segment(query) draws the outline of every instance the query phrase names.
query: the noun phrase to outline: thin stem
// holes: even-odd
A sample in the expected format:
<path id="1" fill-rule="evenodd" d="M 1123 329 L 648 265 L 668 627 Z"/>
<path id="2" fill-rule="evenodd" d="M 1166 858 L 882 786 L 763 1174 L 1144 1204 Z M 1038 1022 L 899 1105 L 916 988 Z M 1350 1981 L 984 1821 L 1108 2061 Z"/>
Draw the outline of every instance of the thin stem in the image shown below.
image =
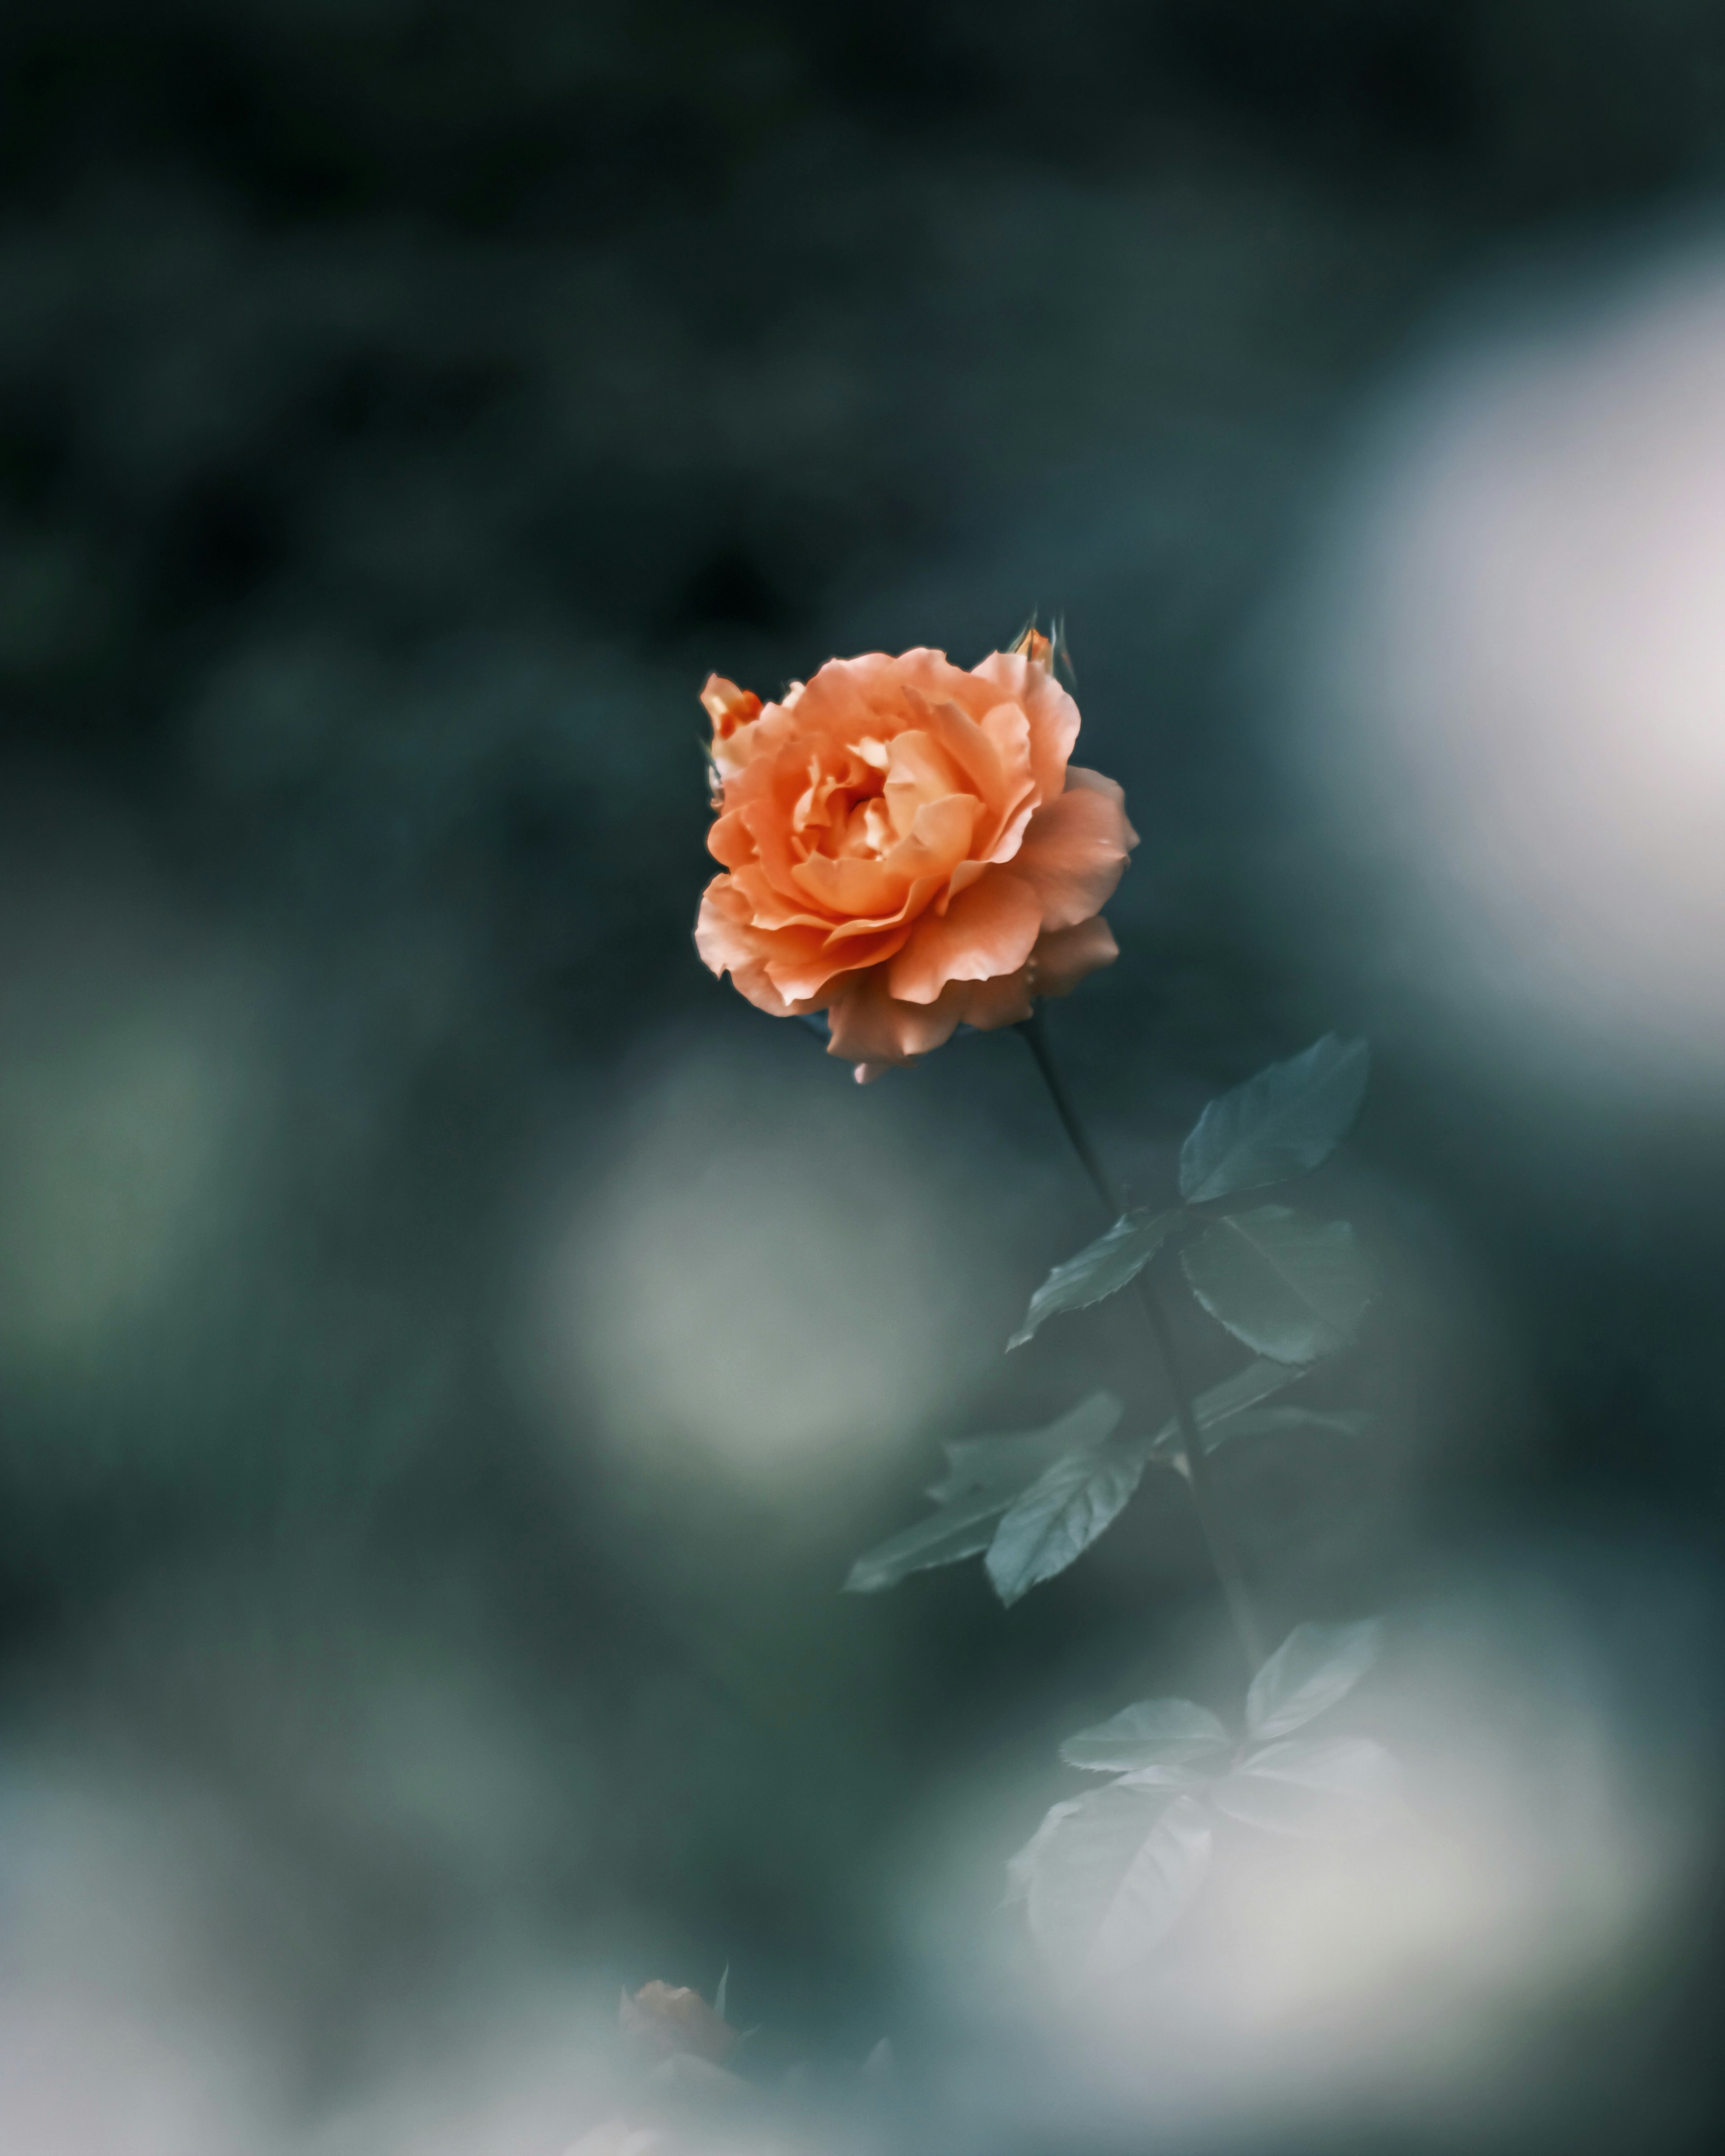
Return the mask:
<path id="1" fill-rule="evenodd" d="M 1231 1623 L 1249 1671 L 1255 1674 L 1265 1659 L 1261 1635 L 1231 1531 L 1219 1504 L 1199 1428 L 1166 1313 L 1147 1268 L 1132 1282 L 1156 1353 L 1159 1372 L 1172 1396 L 1182 1445 L 1182 1466 L 1201 1529 L 1228 1608 Z M 1027 1041 L 1065 1132 L 1112 1222 L 1126 1210 L 1124 1202 L 1091 1142 L 1055 1059 L 1040 1009 L 1015 1028 Z"/>

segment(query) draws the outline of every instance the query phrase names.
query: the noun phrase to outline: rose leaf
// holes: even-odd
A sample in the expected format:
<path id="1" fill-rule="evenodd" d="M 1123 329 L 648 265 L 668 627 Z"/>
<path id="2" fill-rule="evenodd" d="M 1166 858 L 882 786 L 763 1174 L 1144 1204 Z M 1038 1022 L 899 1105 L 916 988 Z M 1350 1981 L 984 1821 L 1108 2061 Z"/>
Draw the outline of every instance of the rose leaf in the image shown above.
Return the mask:
<path id="1" fill-rule="evenodd" d="M 1183 1208 L 1162 1210 L 1139 1209 L 1124 1214 L 1104 1235 L 1052 1270 L 1031 1297 L 1024 1319 L 1008 1342 L 1009 1352 L 1027 1342 L 1050 1317 L 1092 1306 L 1124 1288 L 1152 1259 L 1184 1217 Z"/>
<path id="2" fill-rule="evenodd" d="M 875 1593 L 889 1589 L 911 1573 L 957 1562 L 986 1550 L 994 1537 L 996 1521 L 1014 1502 L 1013 1491 L 988 1489 L 961 1499 L 888 1539 L 856 1560 L 845 1583 L 845 1592 Z"/>
<path id="3" fill-rule="evenodd" d="M 1216 1220 L 1181 1257 L 1189 1282 L 1204 1308 L 1253 1352 L 1283 1363 L 1308 1363 L 1351 1342 L 1375 1289 L 1375 1271 L 1348 1222 L 1317 1222 L 1284 1207 L 1273 1205 Z"/>
<path id="4" fill-rule="evenodd" d="M 1246 1724 L 1252 1737 L 1259 1741 L 1286 1736 L 1337 1703 L 1353 1689 L 1376 1660 L 1381 1647 L 1382 1626 L 1378 1619 L 1343 1625 L 1305 1624 L 1296 1628 L 1255 1676 L 1246 1699 Z"/>
<path id="5" fill-rule="evenodd" d="M 1346 1737 L 1276 1743 L 1253 1755 L 1211 1789 L 1210 1801 L 1228 1815 L 1267 1831 L 1317 1840 L 1338 1840 L 1381 1828 L 1400 1794 L 1401 1779 L 1397 1763 L 1382 1746 L 1368 1738 Z"/>
<path id="6" fill-rule="evenodd" d="M 1117 1783 L 1051 1811 L 1037 1835 L 1008 1869 L 1026 1901 L 1031 1932 L 1050 1960 L 1070 1976 L 1117 1977 L 1143 1964 L 1156 1949 L 1195 1896 L 1208 1868 L 1213 1834 L 1202 1806 L 1191 1797 Z"/>
<path id="7" fill-rule="evenodd" d="M 1004 1514 L 988 1548 L 985 1565 L 1003 1604 L 1011 1606 L 1034 1586 L 1063 1572 L 1110 1526 L 1135 1491 L 1147 1460 L 1148 1447 L 1142 1444 L 1073 1455 L 1055 1462 Z"/>
<path id="8" fill-rule="evenodd" d="M 1213 1763 L 1230 1746 L 1228 1733 L 1219 1718 L 1204 1708 L 1179 1698 L 1137 1702 L 1102 1723 L 1068 1738 L 1060 1748 L 1060 1758 L 1068 1764 L 1088 1771 L 1163 1775 L 1179 1779 L 1201 1779 L 1203 1763 Z"/>
<path id="9" fill-rule="evenodd" d="M 1306 1375 L 1303 1367 L 1260 1356 L 1240 1370 L 1195 1396 L 1192 1403 L 1194 1418 L 1204 1437 L 1205 1454 L 1213 1451 L 1230 1435 L 1233 1419 Z M 1171 1419 L 1156 1435 L 1150 1445 L 1153 1457 L 1163 1460 L 1181 1449 L 1181 1435 L 1178 1420 Z"/>
<path id="10" fill-rule="evenodd" d="M 1111 1392 L 1098 1390 L 1044 1428 L 1006 1435 L 942 1441 L 949 1468 L 945 1476 L 927 1487 L 927 1495 L 942 1504 L 975 1491 L 999 1491 L 1007 1502 L 1029 1486 L 1055 1460 L 1072 1451 L 1097 1447 L 1111 1435 L 1123 1411 L 1122 1401 Z"/>
<path id="11" fill-rule="evenodd" d="M 890 1589 L 911 1573 L 962 1561 L 987 1549 L 995 1536 L 995 1523 L 1053 1463 L 1075 1454 L 1089 1454 L 1103 1444 L 1120 1420 L 1123 1405 L 1116 1395 L 1100 1390 L 1044 1428 L 999 1437 L 947 1441 L 949 1473 L 928 1491 L 942 1508 L 879 1545 L 855 1562 L 845 1584 L 846 1592 L 874 1593 Z"/>
<path id="12" fill-rule="evenodd" d="M 1357 1118 L 1370 1070 L 1368 1044 L 1330 1034 L 1299 1055 L 1269 1066 L 1240 1086 L 1210 1101 L 1182 1147 L 1178 1182 L 1183 1198 L 1194 1204 L 1283 1181 L 1312 1170 L 1327 1158 Z"/>

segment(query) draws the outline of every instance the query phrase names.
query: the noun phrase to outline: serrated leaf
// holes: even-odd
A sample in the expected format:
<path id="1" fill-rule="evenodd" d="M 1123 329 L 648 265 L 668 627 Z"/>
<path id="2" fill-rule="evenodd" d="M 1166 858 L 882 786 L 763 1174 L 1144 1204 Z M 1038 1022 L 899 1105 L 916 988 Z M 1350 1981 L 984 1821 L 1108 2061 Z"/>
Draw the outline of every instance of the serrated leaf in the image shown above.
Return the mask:
<path id="1" fill-rule="evenodd" d="M 1148 1447 L 1142 1443 L 1070 1455 L 1055 1463 L 1004 1514 L 988 1548 L 985 1563 L 1001 1603 L 1009 1607 L 1031 1589 L 1067 1568 L 1111 1523 L 1135 1491 L 1147 1460 Z"/>
<path id="2" fill-rule="evenodd" d="M 1210 1800 L 1226 1815 L 1265 1830 L 1317 1840 L 1338 1840 L 1379 1829 L 1401 1794 L 1401 1776 L 1396 1763 L 1384 1748 L 1368 1738 L 1346 1737 L 1316 1740 L 1299 1739 L 1274 1743 L 1253 1755 L 1210 1789 Z"/>
<path id="3" fill-rule="evenodd" d="M 1111 1434 L 1124 1410 L 1117 1396 L 1100 1389 L 1045 1428 L 1006 1435 L 943 1441 L 949 1471 L 938 1481 L 927 1486 L 927 1496 L 943 1503 L 973 1493 L 999 1492 L 1003 1506 L 1032 1484 L 1055 1460 L 1074 1451 L 1100 1446 Z"/>
<path id="4" fill-rule="evenodd" d="M 1205 1202 L 1289 1179 L 1314 1169 L 1333 1152 L 1358 1116 L 1369 1072 L 1368 1045 L 1330 1034 L 1299 1055 L 1267 1067 L 1242 1085 L 1210 1101 L 1181 1147 L 1179 1188 L 1189 1203 Z"/>
<path id="5" fill-rule="evenodd" d="M 1100 1724 L 1065 1740 L 1060 1751 L 1065 1763 L 1084 1770 L 1160 1776 L 1173 1782 L 1201 1779 L 1205 1766 L 1217 1761 L 1230 1747 L 1227 1729 L 1214 1715 L 1194 1703 L 1177 1698 L 1137 1702 Z"/>
<path id="6" fill-rule="evenodd" d="M 1146 1962 L 1189 1905 L 1202 1882 L 1210 1855 L 1211 1830 L 1202 1806 L 1190 1798 L 1117 1784 L 1052 1810 L 1033 1840 L 1009 1868 L 1022 1883 L 1032 1934 L 1049 1959 L 1069 1975 L 1117 1976 Z"/>
<path id="7" fill-rule="evenodd" d="M 1205 1310 L 1253 1351 L 1283 1363 L 1309 1363 L 1353 1341 L 1375 1288 L 1374 1271 L 1348 1222 L 1318 1222 L 1281 1206 L 1269 1206 L 1216 1220 L 1181 1256 L 1189 1282 Z"/>
<path id="8" fill-rule="evenodd" d="M 985 1551 L 994 1537 L 998 1518 L 1014 1501 L 1011 1491 L 986 1491 L 949 1506 L 893 1537 L 856 1560 L 845 1583 L 845 1592 L 875 1593 L 889 1589 L 911 1573 L 957 1562 Z"/>
<path id="9" fill-rule="evenodd" d="M 1027 1342 L 1050 1317 L 1095 1305 L 1128 1285 L 1156 1254 L 1183 1218 L 1183 1208 L 1164 1210 L 1137 1209 L 1123 1215 L 1100 1238 L 1054 1269 L 1032 1296 L 1024 1322 L 1007 1342 L 1009 1352 Z"/>
<path id="10" fill-rule="evenodd" d="M 1378 1620 L 1342 1625 L 1305 1624 L 1296 1628 L 1253 1678 L 1246 1702 L 1247 1729 L 1255 1740 L 1284 1737 L 1337 1703 L 1351 1691 L 1378 1658 L 1383 1630 Z"/>
<path id="11" fill-rule="evenodd" d="M 1230 1377 L 1198 1394 L 1193 1401 L 1194 1415 L 1204 1436 L 1205 1454 L 1211 1452 L 1232 1433 L 1225 1427 L 1235 1417 L 1304 1377 L 1305 1368 L 1260 1357 Z M 1181 1435 L 1177 1419 L 1171 1419 L 1155 1435 L 1151 1446 L 1153 1456 L 1163 1460 L 1180 1450 Z"/>

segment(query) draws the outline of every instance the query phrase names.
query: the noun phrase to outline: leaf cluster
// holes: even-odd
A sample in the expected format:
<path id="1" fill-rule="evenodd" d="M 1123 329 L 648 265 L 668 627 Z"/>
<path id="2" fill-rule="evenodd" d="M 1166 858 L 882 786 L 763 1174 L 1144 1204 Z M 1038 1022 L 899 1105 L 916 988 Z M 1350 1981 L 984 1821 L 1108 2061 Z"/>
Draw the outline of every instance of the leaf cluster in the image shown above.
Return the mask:
<path id="1" fill-rule="evenodd" d="M 1304 1625 L 1296 1629 L 1258 1672 L 1246 1699 L 1245 1737 L 1237 1742 L 1216 1715 L 1185 1699 L 1143 1701 L 1066 1741 L 1060 1755 L 1070 1766 L 1111 1777 L 1101 1789 L 1054 1805 L 1029 1842 L 1008 1864 L 1009 1897 L 1025 1902 L 1033 1935 L 1056 1967 L 1083 1981 L 1117 1979 L 1143 1965 L 1198 1895 L 1210 1864 L 1218 1815 L 1268 1833 L 1332 1841 L 1380 1829 L 1399 1799 L 1399 1773 L 1391 1756 L 1372 1739 L 1344 1736 L 1294 1736 L 1350 1692 L 1378 1656 L 1381 1627 L 1371 1620 L 1346 1625 Z"/>
<path id="2" fill-rule="evenodd" d="M 1207 1452 L 1234 1435 L 1276 1435 L 1319 1425 L 1358 1430 L 1358 1420 L 1289 1405 L 1263 1405 L 1355 1337 L 1374 1291 L 1375 1272 L 1346 1221 L 1318 1221 L 1278 1204 L 1228 1210 L 1230 1201 L 1313 1170 L 1332 1154 L 1358 1114 L 1369 1071 L 1367 1045 L 1332 1034 L 1210 1102 L 1182 1144 L 1178 1206 L 1132 1210 L 1046 1277 L 1008 1348 L 1021 1347 L 1053 1316 L 1093 1306 L 1132 1285 L 1162 1252 L 1177 1250 L 1187 1283 L 1204 1309 L 1253 1353 L 1255 1360 L 1197 1397 L 1191 1408 Z M 939 1509 L 857 1560 L 845 1584 L 851 1592 L 880 1592 L 911 1573 L 983 1554 L 990 1582 L 1007 1605 L 1068 1568 L 1121 1514 L 1150 1466 L 1185 1470 L 1179 1426 L 1173 1418 L 1153 1432 L 1117 1435 L 1123 1406 L 1113 1394 L 1099 1391 L 1045 1428 L 946 1443 L 947 1472 L 927 1491 Z"/>

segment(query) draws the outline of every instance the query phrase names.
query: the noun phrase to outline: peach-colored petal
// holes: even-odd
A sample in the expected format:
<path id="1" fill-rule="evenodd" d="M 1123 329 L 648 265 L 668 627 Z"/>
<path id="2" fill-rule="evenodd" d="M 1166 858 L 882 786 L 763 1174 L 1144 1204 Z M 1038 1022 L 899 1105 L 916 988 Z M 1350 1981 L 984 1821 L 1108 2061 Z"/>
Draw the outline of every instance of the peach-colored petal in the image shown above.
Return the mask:
<path id="1" fill-rule="evenodd" d="M 700 694 L 700 701 L 711 719 L 716 731 L 729 734 L 740 725 L 750 723 L 760 715 L 762 706 L 759 696 L 740 689 L 737 684 L 715 673 L 710 675 Z"/>
<path id="2" fill-rule="evenodd" d="M 926 802 L 917 809 L 909 833 L 889 852 L 885 863 L 906 876 L 947 878 L 969 852 L 978 805 L 973 796 L 953 793 L 941 799 Z"/>
<path id="3" fill-rule="evenodd" d="M 996 870 L 953 901 L 944 916 L 928 913 L 921 917 L 891 968 L 888 983 L 894 998 L 910 1003 L 931 1004 L 949 982 L 982 980 L 1014 972 L 1027 961 L 1043 924 L 1038 893 L 1013 874 Z"/>
<path id="4" fill-rule="evenodd" d="M 737 891 L 730 875 L 715 877 L 704 890 L 694 937 L 702 961 L 717 975 L 736 963 L 755 955 L 748 934 L 751 911 L 747 898 Z"/>
<path id="5" fill-rule="evenodd" d="M 827 1012 L 831 1034 L 829 1052 L 851 1062 L 903 1064 L 945 1043 L 960 1022 L 955 1004 L 915 1004 L 894 998 L 889 992 L 884 966 L 848 976 L 828 1003 Z"/>
<path id="6" fill-rule="evenodd" d="M 1005 803 L 1010 777 L 995 737 L 948 696 L 930 707 L 927 731 L 968 783 L 973 793 L 985 804 L 997 809 Z"/>
<path id="7" fill-rule="evenodd" d="M 792 878 L 798 889 L 834 921 L 860 916 L 875 920 L 896 912 L 903 903 L 910 878 L 905 872 L 886 861 L 857 858 L 835 859 L 815 853 L 791 870 Z"/>
<path id="8" fill-rule="evenodd" d="M 1031 767 L 1044 801 L 1052 800 L 1063 791 L 1066 766 L 1081 726 L 1076 703 L 1050 673 L 1023 654 L 991 654 L 973 670 L 975 680 L 991 685 L 1025 712 L 1029 729 Z"/>
<path id="9" fill-rule="evenodd" d="M 961 1022 L 983 1032 L 1025 1021 L 1032 1014 L 1031 968 L 1029 963 L 1013 973 L 983 981 L 955 983 L 952 988 L 959 1009 Z"/>
<path id="10" fill-rule="evenodd" d="M 785 931 L 776 934 L 764 958 L 765 971 L 774 988 L 788 1003 L 803 1002 L 819 996 L 836 975 L 875 968 L 895 956 L 913 932 L 907 924 L 878 931 L 875 937 L 845 939 L 807 937 L 806 932 Z"/>
<path id="11" fill-rule="evenodd" d="M 758 933 L 726 911 L 728 878 L 718 878 L 709 886 L 701 901 L 695 937 L 701 958 L 716 976 L 729 972 L 734 986 L 749 1001 L 774 1017 L 792 1015 L 792 1004 L 776 990 L 766 973 Z"/>
<path id="12" fill-rule="evenodd" d="M 890 745 L 890 760 L 881 791 L 895 837 L 902 838 L 911 833 L 920 809 L 932 801 L 952 797 L 964 787 L 963 769 L 944 752 L 928 729 L 921 726 L 899 733 Z"/>
<path id="13" fill-rule="evenodd" d="M 1055 930 L 1074 927 L 1094 916 L 1112 895 L 1125 866 L 1133 837 L 1119 798 L 1081 786 L 1038 808 L 1029 821 L 1010 870 L 1033 886 L 1040 904 L 1042 926 Z"/>
<path id="14" fill-rule="evenodd" d="M 757 745 L 753 726 L 763 710 L 760 697 L 716 674 L 710 675 L 701 694 L 701 701 L 712 721 L 713 733 L 710 757 L 716 783 L 721 786 L 750 762 Z"/>
<path id="15" fill-rule="evenodd" d="M 895 704 L 890 686 L 903 660 L 874 652 L 851 659 L 829 660 L 806 683 L 794 706 L 795 725 L 804 736 L 823 735 L 842 741 L 865 728 L 858 724 L 870 711 L 880 711 L 890 718 Z"/>
<path id="16" fill-rule="evenodd" d="M 1124 816 L 1125 797 L 1123 789 L 1118 783 L 1097 772 L 1081 767 L 1068 765 L 1065 783 L 1067 790 L 1083 789 L 1102 793 L 1119 805 Z M 1140 842 L 1140 836 L 1127 821 L 1127 825 L 1128 846 L 1135 848 Z"/>
<path id="17" fill-rule="evenodd" d="M 880 918 L 864 918 L 843 921 L 828 928 L 828 946 L 835 950 L 853 938 L 868 938 L 912 921 L 924 911 L 942 890 L 942 879 L 937 875 L 913 880 L 901 905 L 893 914 Z"/>
<path id="18" fill-rule="evenodd" d="M 736 870 L 757 859 L 756 844 L 741 811 L 735 809 L 719 814 L 707 836 L 708 851 L 726 868 Z"/>
<path id="19" fill-rule="evenodd" d="M 1069 928 L 1048 932 L 1038 939 L 1029 963 L 1029 973 L 1034 992 L 1040 996 L 1061 996 L 1070 993 L 1092 972 L 1113 963 L 1118 957 L 1118 946 L 1106 921 L 1099 916 Z"/>

